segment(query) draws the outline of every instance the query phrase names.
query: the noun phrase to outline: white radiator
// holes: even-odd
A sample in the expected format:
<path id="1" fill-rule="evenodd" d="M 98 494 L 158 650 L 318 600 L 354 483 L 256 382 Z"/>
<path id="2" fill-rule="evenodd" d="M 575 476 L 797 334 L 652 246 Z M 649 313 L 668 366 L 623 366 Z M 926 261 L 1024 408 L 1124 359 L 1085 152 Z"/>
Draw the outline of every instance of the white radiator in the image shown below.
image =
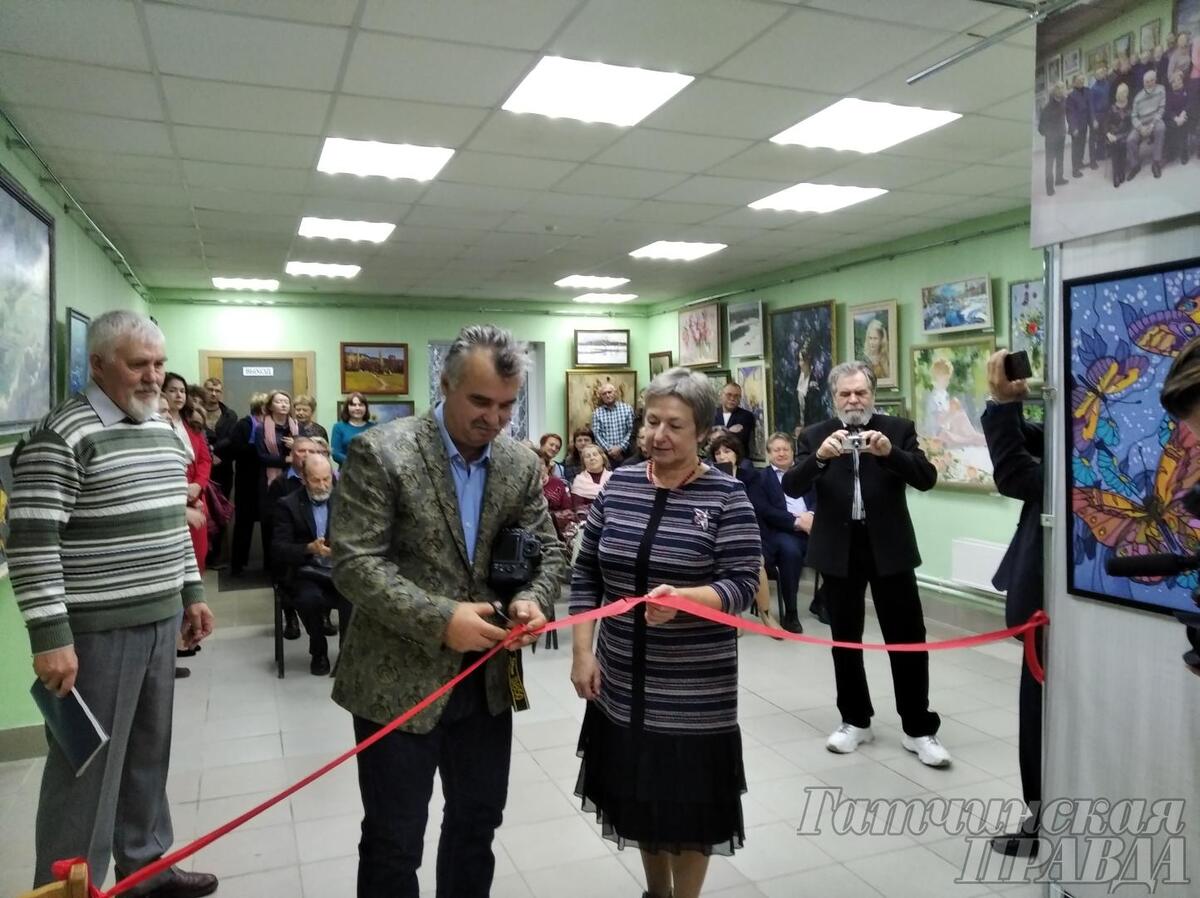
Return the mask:
<path id="1" fill-rule="evenodd" d="M 992 585 L 991 580 L 1007 549 L 1006 545 L 975 539 L 963 538 L 952 540 L 951 553 L 951 579 L 955 582 L 994 594 L 999 594 Z"/>

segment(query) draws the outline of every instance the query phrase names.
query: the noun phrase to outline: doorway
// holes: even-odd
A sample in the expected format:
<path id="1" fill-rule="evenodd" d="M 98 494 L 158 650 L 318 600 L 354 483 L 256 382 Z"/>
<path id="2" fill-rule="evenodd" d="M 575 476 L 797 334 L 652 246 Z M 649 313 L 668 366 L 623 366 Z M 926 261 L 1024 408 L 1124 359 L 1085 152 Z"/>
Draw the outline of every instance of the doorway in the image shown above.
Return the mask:
<path id="1" fill-rule="evenodd" d="M 315 352 L 245 352 L 200 350 L 200 369 L 204 378 L 217 377 L 223 381 L 225 404 L 241 417 L 248 414 L 251 396 L 255 393 L 282 390 L 294 397 L 299 394 L 315 395 Z"/>

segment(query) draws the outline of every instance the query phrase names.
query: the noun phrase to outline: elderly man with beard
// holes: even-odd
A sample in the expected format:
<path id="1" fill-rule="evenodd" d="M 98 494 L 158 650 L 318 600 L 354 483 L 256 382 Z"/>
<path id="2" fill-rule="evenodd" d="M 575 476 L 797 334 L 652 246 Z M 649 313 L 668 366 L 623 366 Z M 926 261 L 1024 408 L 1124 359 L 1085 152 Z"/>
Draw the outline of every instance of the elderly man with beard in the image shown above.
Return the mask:
<path id="1" fill-rule="evenodd" d="M 913 421 L 874 412 L 874 373 L 866 362 L 854 361 L 835 366 L 827 380 L 838 418 L 804 430 L 794 465 L 782 478 L 783 491 L 794 499 L 814 490 L 820 511 L 811 527 L 806 563 L 823 574 L 833 640 L 861 643 L 864 628 L 865 592 L 868 583 L 885 643 L 922 643 L 926 634 L 914 570 L 921 562 L 905 496 L 908 485 L 925 492 L 936 484 L 936 470 L 920 449 Z M 929 767 L 949 766 L 951 758 L 936 736 L 941 721 L 928 704 L 928 654 L 924 652 L 890 653 L 896 704 L 904 731 L 903 747 Z M 846 754 L 874 738 L 869 724 L 873 715 L 861 650 L 833 648 L 840 725 L 827 741 L 828 751 Z"/>

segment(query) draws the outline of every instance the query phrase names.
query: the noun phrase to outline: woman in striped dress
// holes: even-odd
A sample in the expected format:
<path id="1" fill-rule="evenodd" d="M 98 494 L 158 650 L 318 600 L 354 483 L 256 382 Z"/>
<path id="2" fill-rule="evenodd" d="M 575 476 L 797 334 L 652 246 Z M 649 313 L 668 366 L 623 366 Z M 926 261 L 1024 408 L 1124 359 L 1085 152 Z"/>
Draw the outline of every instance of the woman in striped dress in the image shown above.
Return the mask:
<path id="1" fill-rule="evenodd" d="M 585 809 L 596 813 L 606 838 L 639 845 L 651 898 L 692 898 L 699 895 L 711 853 L 729 855 L 744 842 L 740 795 L 746 790 L 737 717 L 737 643 L 734 630 L 664 607 L 643 603 L 631 613 L 602 621 L 593 650 L 594 622 L 576 625 L 571 679 L 579 696 L 589 700 L 579 741 L 581 767 L 577 788 Z M 651 460 L 616 470 L 588 513 L 572 583 L 571 613 L 579 613 L 624 596 L 675 594 L 735 615 L 751 606 L 758 583 L 761 548 L 756 516 L 740 482 L 700 462 L 697 449 L 715 415 L 716 396 L 706 376 L 676 367 L 656 377 L 646 392 L 645 424 L 650 430 Z"/>

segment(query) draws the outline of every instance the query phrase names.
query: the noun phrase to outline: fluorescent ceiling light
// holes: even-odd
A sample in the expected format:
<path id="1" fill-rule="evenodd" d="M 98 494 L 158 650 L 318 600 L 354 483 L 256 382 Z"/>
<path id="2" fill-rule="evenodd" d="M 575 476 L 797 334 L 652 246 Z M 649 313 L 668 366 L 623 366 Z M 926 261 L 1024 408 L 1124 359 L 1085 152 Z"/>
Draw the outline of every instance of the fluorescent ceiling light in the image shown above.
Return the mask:
<path id="1" fill-rule="evenodd" d="M 728 245 L 720 243 L 686 242 L 670 241 L 658 241 L 632 251 L 629 255 L 636 258 L 648 258 L 687 261 L 695 260 L 724 249 Z"/>
<path id="2" fill-rule="evenodd" d="M 381 243 L 389 237 L 396 227 L 393 223 L 329 219 L 307 216 L 302 218 L 299 229 L 299 236 L 311 238 L 320 238 Z"/>
<path id="3" fill-rule="evenodd" d="M 887 193 L 885 189 L 805 183 L 800 183 L 748 204 L 751 209 L 782 211 L 826 213 L 865 201 Z"/>
<path id="4" fill-rule="evenodd" d="M 328 173 L 348 173 L 363 176 L 380 176 L 392 179 L 402 178 L 425 181 L 433 179 L 454 153 L 454 149 L 335 138 L 326 138 L 317 168 Z"/>
<path id="5" fill-rule="evenodd" d="M 961 118 L 959 113 L 845 98 L 771 138 L 772 143 L 801 145 L 809 147 L 872 153 L 878 152 Z"/>
<path id="6" fill-rule="evenodd" d="M 275 279 L 267 279 L 232 277 L 212 277 L 212 285 L 219 289 L 246 290 L 251 291 L 277 291 L 279 287 L 279 281 Z"/>
<path id="7" fill-rule="evenodd" d="M 542 58 L 501 107 L 513 113 L 528 113 L 625 126 L 635 125 L 689 84 L 694 78 L 688 75 L 547 56 Z"/>
<path id="8" fill-rule="evenodd" d="M 638 298 L 638 294 L 624 293 L 587 293 L 574 298 L 573 301 L 577 303 L 609 303 L 616 304 L 629 302 Z"/>
<path id="9" fill-rule="evenodd" d="M 353 278 L 360 272 L 361 267 L 357 265 L 313 262 L 289 261 L 285 269 L 288 274 L 300 276 Z"/>
<path id="10" fill-rule="evenodd" d="M 555 282 L 555 286 L 566 288 L 578 288 L 604 290 L 621 286 L 629 282 L 629 278 L 596 276 L 574 274 L 563 278 Z"/>

